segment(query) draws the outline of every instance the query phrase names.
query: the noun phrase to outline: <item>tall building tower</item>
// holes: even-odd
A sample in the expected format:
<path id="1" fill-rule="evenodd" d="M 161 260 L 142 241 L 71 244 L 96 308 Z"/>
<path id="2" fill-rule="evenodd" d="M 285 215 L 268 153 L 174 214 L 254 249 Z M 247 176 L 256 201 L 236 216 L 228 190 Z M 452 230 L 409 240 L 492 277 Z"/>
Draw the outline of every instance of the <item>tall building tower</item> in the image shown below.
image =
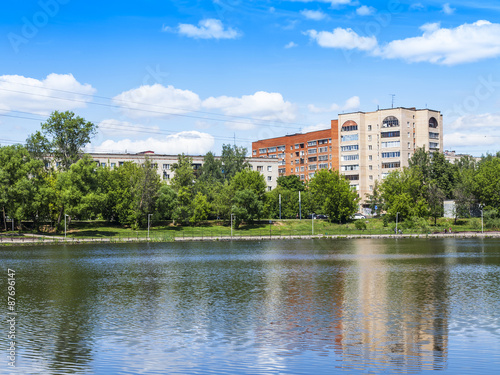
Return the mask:
<path id="1" fill-rule="evenodd" d="M 417 148 L 423 148 L 432 152 L 443 151 L 443 118 L 440 112 L 427 109 L 403 108 L 399 107 L 368 112 L 359 112 L 344 114 L 340 114 L 337 122 L 339 138 L 339 155 L 340 173 L 345 175 L 364 202 L 367 194 L 372 192 L 376 180 L 381 180 L 391 172 L 402 167 L 407 167 L 409 160 Z"/>

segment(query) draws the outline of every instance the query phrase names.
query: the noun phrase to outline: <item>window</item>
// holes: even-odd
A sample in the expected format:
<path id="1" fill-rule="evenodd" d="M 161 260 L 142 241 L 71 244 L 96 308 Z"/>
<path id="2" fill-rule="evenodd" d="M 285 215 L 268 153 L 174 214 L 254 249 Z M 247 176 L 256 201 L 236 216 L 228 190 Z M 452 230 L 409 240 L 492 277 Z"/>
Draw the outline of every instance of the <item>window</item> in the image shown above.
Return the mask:
<path id="1" fill-rule="evenodd" d="M 407 128 L 411 127 L 410 126 L 410 122 L 408 120 L 407 124 Z"/>
<path id="2" fill-rule="evenodd" d="M 372 170 L 373 168 L 373 166 L 371 165 L 369 165 L 369 170 Z"/>
<path id="3" fill-rule="evenodd" d="M 341 171 L 346 171 L 359 170 L 359 164 L 355 165 L 349 165 L 341 166 Z"/>
<path id="4" fill-rule="evenodd" d="M 391 158 L 400 157 L 400 151 L 396 151 L 398 152 L 383 152 L 382 154 L 382 158 Z"/>
<path id="5" fill-rule="evenodd" d="M 257 150 L 253 150 L 252 153 L 253 155 L 257 155 Z"/>
<path id="6" fill-rule="evenodd" d="M 368 131 L 371 131 L 372 129 L 372 125 L 368 125 Z"/>
<path id="7" fill-rule="evenodd" d="M 400 147 L 400 141 L 392 141 L 388 142 L 381 142 L 381 147 L 383 148 Z"/>
<path id="8" fill-rule="evenodd" d="M 268 172 L 272 172 L 272 166 L 267 166 L 267 170 Z"/>
<path id="9" fill-rule="evenodd" d="M 381 132 L 381 138 L 398 137 L 400 136 L 400 131 L 391 131 L 387 132 Z"/>
<path id="10" fill-rule="evenodd" d="M 323 140 L 318 140 L 318 145 L 326 144 L 328 143 L 328 139 L 321 139 Z"/>
<path id="11" fill-rule="evenodd" d="M 300 156 L 304 156 L 304 151 L 300 151 Z"/>
<path id="12" fill-rule="evenodd" d="M 165 171 L 163 173 L 163 178 L 164 180 L 168 180 L 170 179 L 170 175 Z"/>
<path id="13" fill-rule="evenodd" d="M 317 152 L 321 153 L 328 152 L 328 147 L 326 146 L 324 147 L 319 147 L 319 151 Z"/>
<path id="14" fill-rule="evenodd" d="M 315 148 L 311 149 L 309 149 L 308 152 L 308 154 L 313 154 L 317 153 L 317 149 Z"/>
<path id="15" fill-rule="evenodd" d="M 284 174 L 286 173 L 286 169 L 284 168 L 279 168 L 278 171 L 279 174 Z M 293 173 L 293 168 L 291 168 L 290 172 Z"/>
<path id="16" fill-rule="evenodd" d="M 351 155 L 343 155 L 341 158 L 342 161 L 346 161 L 359 160 L 359 154 L 353 154 Z"/>
<path id="17" fill-rule="evenodd" d="M 301 166 L 300 169 L 301 173 L 302 172 L 305 170 L 304 166 Z"/>
<path id="18" fill-rule="evenodd" d="M 170 164 L 163 164 L 163 170 L 170 170 Z"/>
<path id="19" fill-rule="evenodd" d="M 119 164 L 119 166 L 123 166 L 124 162 L 120 161 Z"/>
<path id="20" fill-rule="evenodd" d="M 318 167 L 320 168 L 318 169 L 323 169 L 328 168 L 328 163 L 320 163 Z"/>
<path id="21" fill-rule="evenodd" d="M 309 170 L 316 170 L 317 169 L 317 165 L 316 164 L 312 164 L 310 165 L 309 166 Z"/>
<path id="22" fill-rule="evenodd" d="M 260 154 L 268 152 L 266 150 L 266 148 L 262 148 L 258 150 L 260 151 L 259 152 Z"/>
<path id="23" fill-rule="evenodd" d="M 397 127 L 399 126 L 399 122 L 397 118 L 393 116 L 387 116 L 383 121 L 382 128 Z"/>
<path id="24" fill-rule="evenodd" d="M 407 143 L 408 147 L 409 149 L 410 147 L 410 142 Z"/>
<path id="25" fill-rule="evenodd" d="M 318 157 L 318 161 L 327 161 L 328 159 L 328 155 L 322 155 Z"/>
<path id="26" fill-rule="evenodd" d="M 359 135 L 357 134 L 353 134 L 351 135 L 341 136 L 341 140 L 342 142 L 353 141 L 357 141 L 359 139 Z"/>
<path id="27" fill-rule="evenodd" d="M 373 185 L 369 185 L 369 190 L 372 191 L 373 191 Z"/>
<path id="28" fill-rule="evenodd" d="M 111 167 L 114 168 L 115 168 L 116 164 L 117 163 L 111 163 Z"/>
<path id="29" fill-rule="evenodd" d="M 295 170 L 295 172 L 299 172 L 299 167 L 296 167 Z"/>
<path id="30" fill-rule="evenodd" d="M 266 150 L 270 153 L 272 153 L 276 152 L 276 147 L 270 147 Z"/>
<path id="31" fill-rule="evenodd" d="M 429 127 L 432 128 L 436 128 L 438 127 L 438 123 L 436 119 L 433 117 L 432 116 L 429 120 Z"/>
<path id="32" fill-rule="evenodd" d="M 382 167 L 383 169 L 392 168 L 400 168 L 400 162 L 389 162 L 387 163 L 382 163 Z"/>
<path id="33" fill-rule="evenodd" d="M 354 181 L 359 180 L 359 174 L 357 175 L 347 175 L 345 176 L 347 180 Z"/>
<path id="34" fill-rule="evenodd" d="M 341 151 L 343 152 L 350 151 L 354 151 L 359 149 L 359 145 L 350 145 L 346 146 L 341 146 Z"/>
<path id="35" fill-rule="evenodd" d="M 435 142 L 430 142 L 429 144 L 429 148 L 431 149 L 435 149 L 439 148 L 439 144 Z"/>
<path id="36" fill-rule="evenodd" d="M 300 145 L 299 147 L 299 144 L 295 144 L 295 149 L 299 149 Z"/>
<path id="37" fill-rule="evenodd" d="M 106 163 L 101 163 L 101 165 L 100 163 L 101 167 L 106 167 Z"/>
<path id="38" fill-rule="evenodd" d="M 373 175 L 369 175 L 369 180 L 373 180 Z"/>
<path id="39" fill-rule="evenodd" d="M 309 141 L 308 143 L 307 141 L 307 146 L 309 147 L 316 146 L 317 144 L 317 142 L 315 141 Z"/>
<path id="40" fill-rule="evenodd" d="M 267 180 L 270 181 L 272 181 L 272 176 L 267 176 Z"/>
<path id="41" fill-rule="evenodd" d="M 372 161 L 372 155 L 369 155 L 368 160 L 371 161 Z"/>
<path id="42" fill-rule="evenodd" d="M 410 138 L 410 132 L 407 132 L 407 137 Z"/>
<path id="43" fill-rule="evenodd" d="M 278 146 L 277 149 L 279 151 L 285 151 L 285 145 L 281 145 L 283 146 Z"/>
<path id="44" fill-rule="evenodd" d="M 263 166 L 257 166 L 257 171 L 262 172 L 263 172 Z"/>
<path id="45" fill-rule="evenodd" d="M 301 181 L 302 180 L 304 180 L 304 176 L 302 173 L 300 176 Z"/>
<path id="46" fill-rule="evenodd" d="M 368 148 L 371 152 L 372 149 L 372 145 L 369 145 Z"/>
<path id="47" fill-rule="evenodd" d="M 346 122 L 348 123 L 352 123 L 356 125 L 343 125 L 341 129 L 341 131 L 357 131 L 358 129 L 358 125 L 351 121 Z"/>
<path id="48" fill-rule="evenodd" d="M 270 186 L 268 186 L 268 191 L 271 191 L 272 189 L 272 187 Z"/>
<path id="49" fill-rule="evenodd" d="M 372 136 L 370 135 L 368 135 L 368 141 L 372 141 Z"/>
<path id="50" fill-rule="evenodd" d="M 439 133 L 437 133 L 429 132 L 429 138 L 432 139 L 439 139 Z"/>
<path id="51" fill-rule="evenodd" d="M 309 157 L 308 160 L 308 162 L 316 162 L 317 161 L 317 157 Z"/>

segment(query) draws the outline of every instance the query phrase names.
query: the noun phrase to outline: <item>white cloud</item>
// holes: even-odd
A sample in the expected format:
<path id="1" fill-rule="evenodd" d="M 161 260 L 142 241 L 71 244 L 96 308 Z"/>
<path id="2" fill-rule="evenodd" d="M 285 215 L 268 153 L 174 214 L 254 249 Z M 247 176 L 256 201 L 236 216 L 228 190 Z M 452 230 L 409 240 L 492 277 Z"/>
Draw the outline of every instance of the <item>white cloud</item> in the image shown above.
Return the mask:
<path id="1" fill-rule="evenodd" d="M 306 128 L 301 129 L 301 133 L 306 133 L 315 131 L 331 129 L 331 125 L 320 123 L 319 124 L 306 127 Z"/>
<path id="2" fill-rule="evenodd" d="M 225 29 L 221 21 L 216 19 L 206 19 L 199 21 L 198 26 L 190 24 L 179 24 L 176 31 L 181 35 L 197 39 L 234 39 L 241 36 L 240 32 L 231 28 Z M 162 31 L 172 31 L 172 28 L 168 27 L 164 27 Z"/>
<path id="3" fill-rule="evenodd" d="M 313 105 L 312 104 L 308 106 L 308 110 L 313 113 L 325 113 L 330 112 L 349 111 L 357 109 L 360 107 L 360 100 L 358 96 L 354 96 L 348 99 L 347 99 L 345 103 L 341 106 L 335 103 L 333 103 L 330 107 L 324 108 L 317 107 Z"/>
<path id="4" fill-rule="evenodd" d="M 478 154 L 488 151 L 484 146 L 498 146 L 498 140 L 500 137 L 500 113 L 486 113 L 482 114 L 478 114 L 461 116 L 452 122 L 445 125 L 444 144 L 445 148 L 451 150 L 458 148 L 462 148 L 466 152 Z"/>
<path id="5" fill-rule="evenodd" d="M 454 13 L 456 9 L 452 8 L 451 7 L 449 3 L 446 3 L 443 5 L 442 12 L 448 15 L 450 15 Z"/>
<path id="6" fill-rule="evenodd" d="M 477 149 L 485 151 L 484 145 L 485 146 L 493 145 L 496 146 L 498 145 L 498 137 L 488 137 L 483 134 L 475 133 L 475 134 L 459 132 L 455 132 L 453 133 L 445 133 L 443 141 L 445 149 L 452 150 L 457 148 L 464 147 L 468 150 L 473 150 Z"/>
<path id="7" fill-rule="evenodd" d="M 351 50 L 354 49 L 358 49 L 364 51 L 369 51 L 374 50 L 377 46 L 377 41 L 375 37 L 367 37 L 359 36 L 356 32 L 351 29 L 336 28 L 333 32 L 324 31 L 308 30 L 305 34 L 317 42 L 319 46 L 327 48 L 335 48 Z"/>
<path id="8" fill-rule="evenodd" d="M 42 80 L 16 75 L 6 75 L 0 76 L 0 111 L 14 111 L 35 112 L 46 116 L 55 110 L 63 111 L 86 107 L 87 103 L 92 101 L 92 95 L 97 91 L 91 85 L 79 83 L 72 74 L 58 74 L 52 73 Z"/>
<path id="9" fill-rule="evenodd" d="M 299 45 L 293 42 L 290 42 L 284 46 L 286 47 L 284 48 L 288 49 L 293 48 L 298 46 Z"/>
<path id="10" fill-rule="evenodd" d="M 308 19 L 317 21 L 325 19 L 327 16 L 326 14 L 321 11 L 307 10 L 302 10 L 300 13 L 306 18 Z"/>
<path id="11" fill-rule="evenodd" d="M 199 109 L 201 101 L 198 95 L 192 91 L 177 89 L 170 85 L 166 87 L 160 84 L 146 85 L 126 91 L 118 95 L 113 98 L 114 103 L 121 106 L 123 112 L 128 116 L 132 118 L 161 117 L 168 117 L 172 115 L 184 113 Z"/>
<path id="12" fill-rule="evenodd" d="M 488 21 L 481 20 L 471 24 L 464 24 L 452 29 L 440 28 L 439 24 L 429 24 L 422 26 L 423 35 L 416 37 L 393 41 L 374 53 L 385 58 L 400 58 L 412 62 L 427 62 L 444 65 L 453 65 L 463 63 L 467 63 L 489 58 L 500 56 L 500 24 L 495 24 Z"/>
<path id="13" fill-rule="evenodd" d="M 117 141 L 111 140 L 107 140 L 103 142 L 98 146 L 92 147 L 92 152 L 124 152 L 125 150 L 133 153 L 150 150 L 160 154 L 169 154 L 173 155 L 183 153 L 194 155 L 203 155 L 210 151 L 214 144 L 214 138 L 209 134 L 196 131 L 184 131 L 172 135 L 151 137 L 145 140 L 137 140 L 125 139 Z"/>
<path id="14" fill-rule="evenodd" d="M 484 132 L 500 131 L 500 113 L 486 113 L 484 114 L 468 115 L 459 117 L 450 124 L 446 125 L 446 130 L 450 129 L 456 131 L 476 133 L 480 128 Z"/>
<path id="15" fill-rule="evenodd" d="M 375 8 L 364 5 L 356 9 L 356 14 L 360 16 L 366 16 L 370 15 L 374 13 L 376 9 Z"/>
<path id="16" fill-rule="evenodd" d="M 220 109 L 226 115 L 233 116 L 250 117 L 257 120 L 291 122 L 295 120 L 296 116 L 296 106 L 288 101 L 285 101 L 280 93 L 272 93 L 260 91 L 252 95 L 245 95 L 239 98 L 235 97 L 222 96 L 218 97 L 211 97 L 203 101 L 203 107 L 210 109 Z M 235 119 L 231 124 L 231 128 L 239 128 L 246 130 L 251 129 L 251 121 Z"/>
<path id="17" fill-rule="evenodd" d="M 413 4 L 409 6 L 411 7 L 408 9 L 413 10 L 421 10 L 425 9 L 425 6 L 421 3 L 413 3 Z"/>

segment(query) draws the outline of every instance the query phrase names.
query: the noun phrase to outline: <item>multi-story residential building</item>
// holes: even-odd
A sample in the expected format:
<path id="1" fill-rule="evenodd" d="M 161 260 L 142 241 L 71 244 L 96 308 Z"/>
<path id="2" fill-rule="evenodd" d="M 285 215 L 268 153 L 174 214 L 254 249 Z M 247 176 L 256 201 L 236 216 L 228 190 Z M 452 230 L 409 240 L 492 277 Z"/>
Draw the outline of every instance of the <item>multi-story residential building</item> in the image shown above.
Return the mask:
<path id="1" fill-rule="evenodd" d="M 171 180 L 175 173 L 172 169 L 172 165 L 178 161 L 178 155 L 173 155 L 155 154 L 152 150 L 135 154 L 120 154 L 90 153 L 90 155 L 99 166 L 115 168 L 126 162 L 143 163 L 147 156 L 157 169 L 157 173 L 161 176 L 162 180 L 167 181 Z M 278 159 L 267 158 L 247 158 L 250 165 L 250 169 L 260 172 L 264 177 L 269 191 L 277 186 L 278 170 Z M 190 156 L 193 162 L 192 164 L 195 171 L 201 168 L 204 162 L 204 156 Z M 216 159 L 221 158 L 216 156 Z"/>
<path id="2" fill-rule="evenodd" d="M 321 169 L 338 169 L 339 165 L 338 154 L 338 130 L 335 125 L 330 129 L 316 131 L 300 134 L 296 134 L 253 142 L 252 147 L 252 156 L 255 158 L 272 158 L 278 160 L 278 171 L 280 176 L 297 175 L 302 180 L 307 180 L 313 176 L 315 172 Z M 332 124 L 337 121 L 333 119 Z"/>
<path id="3" fill-rule="evenodd" d="M 318 169 L 338 169 L 350 182 L 352 188 L 357 190 L 363 207 L 367 195 L 373 191 L 375 181 L 383 178 L 393 170 L 408 166 L 408 161 L 417 148 L 424 147 L 432 152 L 443 151 L 443 120 L 441 112 L 427 109 L 403 108 L 399 107 L 368 112 L 359 112 L 340 114 L 338 120 L 332 120 L 330 129 L 257 141 L 252 143 L 252 156 L 277 158 L 279 162 L 279 175 L 298 175 L 303 181 L 311 178 Z"/>

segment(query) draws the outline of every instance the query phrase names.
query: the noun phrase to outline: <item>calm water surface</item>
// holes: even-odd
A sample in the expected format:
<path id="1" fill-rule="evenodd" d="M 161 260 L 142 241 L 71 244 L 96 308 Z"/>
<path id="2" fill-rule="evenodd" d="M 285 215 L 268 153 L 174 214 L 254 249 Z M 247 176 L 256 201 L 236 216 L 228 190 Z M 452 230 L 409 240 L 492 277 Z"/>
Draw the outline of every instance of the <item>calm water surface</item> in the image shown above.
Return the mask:
<path id="1" fill-rule="evenodd" d="M 17 366 L 13 374 L 271 374 L 400 373 L 498 374 L 500 366 L 500 240 L 372 240 L 303 240 L 248 242 L 88 245 L 0 248 L 2 309 L 0 374 L 10 374 L 6 359 L 8 348 L 6 316 L 7 268 L 16 269 L 17 336 Z"/>

